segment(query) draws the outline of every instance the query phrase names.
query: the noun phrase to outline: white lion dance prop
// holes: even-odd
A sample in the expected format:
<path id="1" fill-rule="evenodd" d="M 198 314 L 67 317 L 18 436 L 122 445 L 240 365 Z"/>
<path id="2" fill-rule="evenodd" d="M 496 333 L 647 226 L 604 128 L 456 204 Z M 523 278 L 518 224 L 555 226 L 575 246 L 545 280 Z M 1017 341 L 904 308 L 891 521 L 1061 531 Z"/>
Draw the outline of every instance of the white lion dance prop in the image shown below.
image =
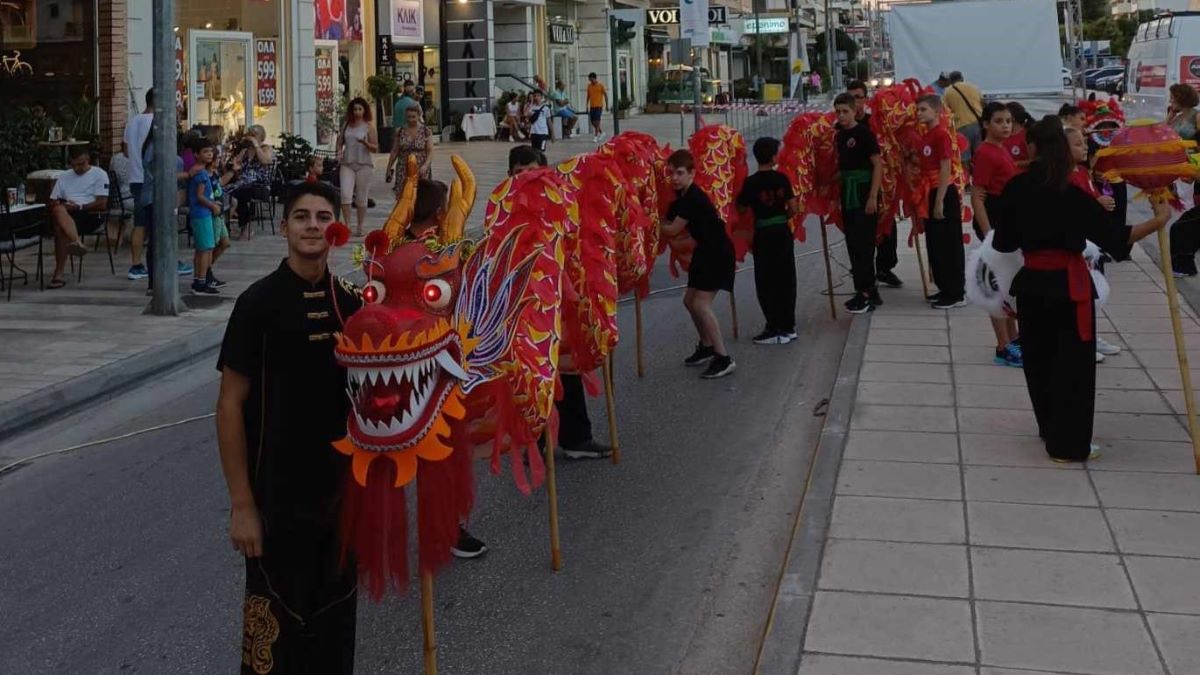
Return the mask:
<path id="1" fill-rule="evenodd" d="M 1020 252 L 1002 253 L 995 250 L 992 244 L 994 232 L 989 232 L 980 246 L 970 252 L 966 266 L 966 290 L 969 301 L 996 318 L 1016 317 L 1016 303 L 1010 292 L 1012 281 L 1023 266 L 1023 256 Z M 1083 254 L 1088 264 L 1097 296 L 1096 305 L 1097 311 L 1105 305 L 1110 293 L 1110 287 L 1106 279 L 1099 269 L 1102 253 L 1096 245 L 1088 241 Z"/>

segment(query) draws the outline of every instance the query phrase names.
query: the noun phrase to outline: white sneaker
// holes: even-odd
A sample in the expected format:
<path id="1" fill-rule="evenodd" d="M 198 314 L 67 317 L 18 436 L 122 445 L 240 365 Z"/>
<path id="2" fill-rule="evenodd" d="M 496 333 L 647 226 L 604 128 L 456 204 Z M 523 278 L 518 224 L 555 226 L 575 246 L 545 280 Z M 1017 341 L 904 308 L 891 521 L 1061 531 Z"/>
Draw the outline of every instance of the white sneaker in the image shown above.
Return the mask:
<path id="1" fill-rule="evenodd" d="M 1096 349 L 1098 353 L 1107 356 L 1117 355 L 1122 351 L 1121 347 L 1108 342 L 1098 336 L 1096 338 Z"/>
<path id="2" fill-rule="evenodd" d="M 1098 364 L 1105 362 L 1105 355 L 1098 351 L 1097 350 L 1095 357 L 1095 362 Z"/>
<path id="3" fill-rule="evenodd" d="M 605 138 L 605 134 L 606 133 L 602 132 L 597 136 L 597 142 L 601 142 Z"/>

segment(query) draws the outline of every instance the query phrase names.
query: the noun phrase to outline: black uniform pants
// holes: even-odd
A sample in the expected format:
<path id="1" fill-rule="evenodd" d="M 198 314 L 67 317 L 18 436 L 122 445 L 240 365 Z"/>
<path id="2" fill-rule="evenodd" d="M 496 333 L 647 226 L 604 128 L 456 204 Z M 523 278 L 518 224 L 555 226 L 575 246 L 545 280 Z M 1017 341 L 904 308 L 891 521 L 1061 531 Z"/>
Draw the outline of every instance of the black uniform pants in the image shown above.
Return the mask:
<path id="1" fill-rule="evenodd" d="M 897 240 L 897 229 L 894 225 L 891 230 L 876 246 L 875 263 L 875 268 L 877 273 L 887 272 L 892 270 L 898 265 Z"/>
<path id="2" fill-rule="evenodd" d="M 1017 300 L 1025 378 L 1041 436 L 1045 441 L 1048 454 L 1054 458 L 1082 461 L 1089 456 L 1092 437 L 1096 374 L 1094 338 L 1086 342 L 1079 337 L 1075 303 L 1068 300 L 1052 300 L 1040 296 L 1018 295 Z M 1094 318 L 1094 303 L 1091 308 Z"/>
<path id="3" fill-rule="evenodd" d="M 757 298 L 769 330 L 794 331 L 797 287 L 793 236 L 787 224 L 780 224 L 756 228 L 753 241 L 754 273 Z"/>
<path id="4" fill-rule="evenodd" d="M 851 270 L 855 291 L 861 294 L 867 293 L 876 286 L 876 251 L 875 247 L 877 220 L 877 216 L 866 214 L 863 208 L 844 210 L 843 215 L 845 241 L 851 265 Z"/>
<path id="5" fill-rule="evenodd" d="M 569 374 L 563 373 L 561 377 L 563 396 L 556 404 L 560 420 L 558 439 L 561 447 L 571 449 L 593 440 L 591 424 L 588 412 L 586 398 L 581 376 L 577 374 Z"/>
<path id="6" fill-rule="evenodd" d="M 357 587 L 356 572 L 353 561 L 342 567 L 339 535 L 334 525 L 290 524 L 285 528 L 267 519 L 265 523 L 264 556 L 246 560 L 246 585 L 241 675 L 352 675 L 354 669 Z"/>
<path id="7" fill-rule="evenodd" d="M 947 190 L 943 203 L 943 218 L 937 220 L 932 217 L 934 204 L 936 197 L 936 190 L 931 190 L 929 196 L 929 208 L 930 216 L 925 222 L 926 245 L 933 279 L 944 300 L 962 300 L 965 296 L 965 256 L 962 238 L 962 216 L 961 201 L 956 187 L 950 186 Z"/>
<path id="8" fill-rule="evenodd" d="M 1196 255 L 1200 247 L 1200 207 L 1194 207 L 1186 212 L 1171 226 L 1170 233 L 1171 260 L 1173 271 L 1191 275 L 1197 274 Z"/>

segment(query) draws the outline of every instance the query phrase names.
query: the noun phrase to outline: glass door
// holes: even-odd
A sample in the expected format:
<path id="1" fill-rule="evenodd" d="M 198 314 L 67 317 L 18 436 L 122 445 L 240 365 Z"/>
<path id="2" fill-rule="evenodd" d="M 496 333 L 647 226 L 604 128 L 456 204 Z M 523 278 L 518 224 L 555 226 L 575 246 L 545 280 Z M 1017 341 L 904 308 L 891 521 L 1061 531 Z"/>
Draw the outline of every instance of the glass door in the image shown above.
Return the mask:
<path id="1" fill-rule="evenodd" d="M 189 79 L 190 93 L 188 109 L 188 120 L 190 125 L 198 124 L 223 129 L 223 136 L 227 136 L 254 123 L 253 111 L 256 86 L 253 52 L 253 33 L 191 30 L 189 34 Z"/>
<path id="2" fill-rule="evenodd" d="M 621 109 L 621 101 L 626 100 L 632 101 L 631 76 L 631 59 L 629 51 L 622 51 L 617 54 L 618 72 L 618 94 L 616 100 L 612 102 L 617 109 Z"/>
<path id="3" fill-rule="evenodd" d="M 339 89 L 339 58 L 337 41 L 327 40 L 316 40 L 315 45 L 315 63 L 317 122 L 317 146 L 332 147 L 336 139 L 336 131 L 339 123 L 337 105 L 337 93 Z"/>

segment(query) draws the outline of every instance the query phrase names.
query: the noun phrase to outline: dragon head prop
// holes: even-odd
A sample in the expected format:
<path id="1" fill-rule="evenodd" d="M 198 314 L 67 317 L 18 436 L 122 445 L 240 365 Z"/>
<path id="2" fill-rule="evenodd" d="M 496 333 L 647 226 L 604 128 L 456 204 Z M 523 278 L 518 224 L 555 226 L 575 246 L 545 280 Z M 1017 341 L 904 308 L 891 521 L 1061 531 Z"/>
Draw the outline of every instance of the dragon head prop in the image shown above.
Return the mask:
<path id="1" fill-rule="evenodd" d="M 466 450 L 479 400 L 501 398 L 495 403 L 514 413 L 502 418 L 500 432 L 525 438 L 535 435 L 548 416 L 547 395 L 523 408 L 521 401 L 535 396 L 544 377 L 553 380 L 557 349 L 562 255 L 560 215 L 546 213 L 546 206 L 507 227 L 496 228 L 476 244 L 463 236 L 475 201 L 475 179 L 465 163 L 457 155 L 451 158 L 456 174 L 444 215 L 422 223 L 412 223 L 419 182 L 416 161 L 410 158 L 399 200 L 383 228 L 368 235 L 361 261 L 367 280 L 363 289 L 364 307 L 346 320 L 334 353 L 347 372 L 347 393 L 352 405 L 345 438 L 333 445 L 352 460 L 343 510 L 342 536 L 345 549 L 353 552 L 371 595 L 380 597 L 390 581 L 403 588 L 408 576 L 404 487 L 416 480 L 418 492 L 419 557 L 422 570 L 433 570 L 448 562 L 460 520 L 468 515 L 474 499 L 470 452 Z"/>
<path id="2" fill-rule="evenodd" d="M 1077 103 L 1085 115 L 1085 131 L 1095 143 L 1102 147 L 1108 147 L 1112 142 L 1113 137 L 1117 130 L 1125 126 L 1126 118 L 1118 100 L 1114 97 L 1106 101 L 1098 100 L 1082 100 Z"/>

